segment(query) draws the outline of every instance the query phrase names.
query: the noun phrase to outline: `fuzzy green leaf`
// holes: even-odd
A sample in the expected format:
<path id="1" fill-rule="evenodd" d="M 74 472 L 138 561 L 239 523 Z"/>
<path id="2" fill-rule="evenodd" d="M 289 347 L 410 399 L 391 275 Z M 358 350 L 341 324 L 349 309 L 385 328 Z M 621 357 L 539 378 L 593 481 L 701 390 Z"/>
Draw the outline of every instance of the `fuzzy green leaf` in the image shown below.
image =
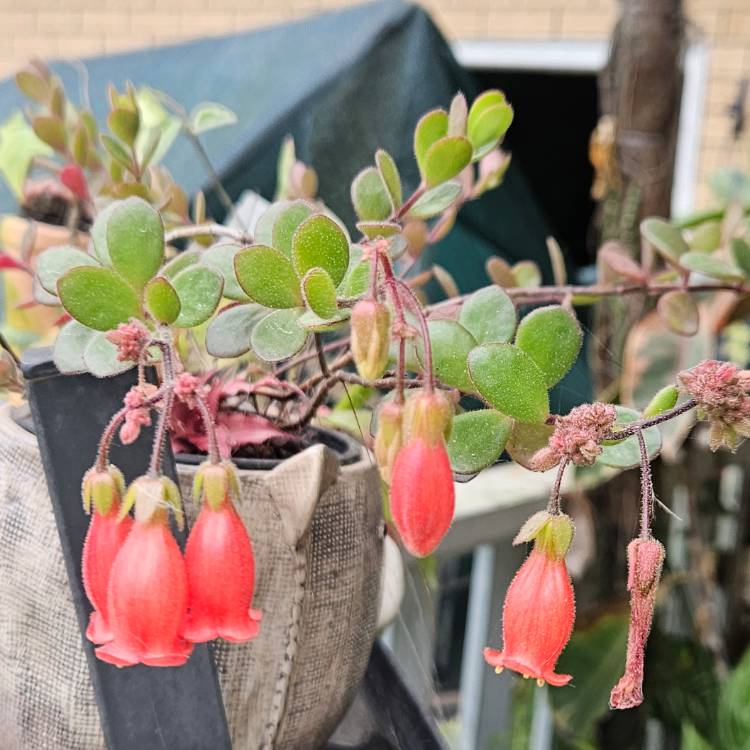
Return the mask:
<path id="1" fill-rule="evenodd" d="M 513 109 L 507 102 L 503 102 L 482 108 L 477 115 L 473 106 L 469 118 L 467 133 L 468 137 L 473 147 L 473 161 L 480 159 L 494 148 L 506 133 L 512 122 L 514 114 Z"/>
<path id="2" fill-rule="evenodd" d="M 224 284 L 223 295 L 230 299 L 243 302 L 248 301 L 248 297 L 239 284 L 236 277 L 234 263 L 236 255 L 242 250 L 243 246 L 233 243 L 222 242 L 209 247 L 201 253 L 200 260 L 202 264 L 211 268 L 222 276 Z"/>
<path id="3" fill-rule="evenodd" d="M 468 373 L 467 359 L 470 351 L 475 348 L 477 343 L 473 336 L 460 324 L 451 320 L 431 320 L 428 324 L 435 376 L 441 382 L 466 392 L 473 392 L 474 388 Z M 424 348 L 420 337 L 417 343 L 417 353 L 420 362 L 424 363 Z"/>
<path id="4" fill-rule="evenodd" d="M 501 289 L 497 287 L 487 287 L 472 294 L 463 304 L 459 317 L 459 321 L 474 337 L 479 344 L 495 342 L 507 342 L 511 340 L 516 329 L 517 323 L 517 314 L 515 306 L 510 297 Z"/>
<path id="5" fill-rule="evenodd" d="M 459 182 L 453 181 L 447 181 L 425 192 L 415 203 L 407 213 L 408 218 L 429 219 L 441 213 L 452 204 L 453 204 L 463 190 Z"/>
<path id="6" fill-rule="evenodd" d="M 71 246 L 49 247 L 38 255 L 36 273 L 42 288 L 51 294 L 57 294 L 57 282 L 60 277 L 73 268 L 81 266 L 98 266 L 97 261 L 92 256 L 78 248 Z"/>
<path id="7" fill-rule="evenodd" d="M 425 167 L 426 155 L 429 149 L 434 143 L 448 134 L 448 113 L 441 109 L 437 109 L 425 114 L 419 121 L 415 129 L 414 138 L 414 152 L 421 173 L 424 177 L 425 171 Z"/>
<path id="8" fill-rule="evenodd" d="M 525 422 L 542 422 L 549 413 L 548 394 L 544 375 L 529 355 L 518 347 L 504 343 L 491 343 L 479 346 L 470 352 L 468 359 L 470 377 L 479 393 L 485 398 L 490 405 L 503 413 Z"/>
<path id="9" fill-rule="evenodd" d="M 679 260 L 679 265 L 688 270 L 723 281 L 730 282 L 738 282 L 744 280 L 744 274 L 741 269 L 714 256 L 715 255 L 694 251 L 690 251 L 681 256 Z"/>
<path id="10" fill-rule="evenodd" d="M 191 265 L 176 275 L 172 280 L 172 284 L 179 298 L 181 307 L 178 318 L 174 321 L 174 325 L 179 328 L 189 328 L 199 325 L 207 320 L 215 311 L 222 297 L 223 283 L 221 276 L 206 266 L 200 265 Z"/>
<path id="11" fill-rule="evenodd" d="M 356 227 L 362 234 L 371 239 L 386 238 L 392 237 L 401 232 L 402 226 L 396 222 L 380 221 L 361 221 L 356 223 Z"/>
<path id="12" fill-rule="evenodd" d="M 678 262 L 679 258 L 690 249 L 688 247 L 679 228 L 660 218 L 652 217 L 642 221 L 640 227 L 641 234 L 665 259 L 673 263 Z"/>
<path id="13" fill-rule="evenodd" d="M 235 257 L 234 264 L 237 280 L 249 298 L 267 307 L 276 308 L 292 308 L 301 306 L 303 301 L 300 289 L 300 281 L 291 263 L 285 255 L 277 249 L 261 245 L 256 245 L 240 251 Z"/>
<path id="14" fill-rule="evenodd" d="M 269 362 L 277 361 L 291 357 L 300 351 L 304 345 L 308 334 L 298 323 L 301 311 L 297 309 L 288 309 L 284 310 L 276 310 L 267 315 L 258 322 L 253 329 L 251 337 L 251 346 L 254 352 L 262 359 Z"/>
<path id="15" fill-rule="evenodd" d="M 336 289 L 329 275 L 322 268 L 314 268 L 307 272 L 302 280 L 302 287 L 306 306 L 322 319 L 326 320 L 338 317 L 338 308 L 336 298 Z"/>
<path id="16" fill-rule="evenodd" d="M 262 307 L 254 303 L 233 305 L 222 310 L 207 326 L 205 343 L 207 351 L 213 356 L 220 358 L 233 358 L 243 355 L 250 349 L 252 331 L 256 323 L 268 312 Z"/>
<path id="17" fill-rule="evenodd" d="M 432 187 L 441 184 L 458 176 L 463 169 L 471 162 L 472 154 L 472 147 L 470 142 L 462 136 L 446 136 L 433 143 L 425 154 L 424 161 L 424 178 L 427 186 Z"/>
<path id="18" fill-rule="evenodd" d="M 88 342 L 84 352 L 83 357 L 86 366 L 86 370 L 98 378 L 111 377 L 131 369 L 135 365 L 131 360 L 119 361 L 117 346 L 108 340 L 104 332 L 95 332 Z"/>
<path id="19" fill-rule="evenodd" d="M 192 111 L 190 117 L 190 128 L 192 133 L 197 135 L 207 131 L 227 126 L 236 124 L 238 120 L 236 114 L 230 109 L 224 105 L 214 102 L 203 102 L 196 106 Z"/>
<path id="20" fill-rule="evenodd" d="M 492 409 L 481 409 L 454 416 L 450 438 L 447 444 L 448 453 L 454 472 L 461 474 L 475 474 L 495 462 L 503 452 L 509 435 L 512 421 L 506 416 Z"/>
<path id="21" fill-rule="evenodd" d="M 187 250 L 178 253 L 175 257 L 171 258 L 162 268 L 160 274 L 166 278 L 171 280 L 179 273 L 186 268 L 197 263 L 201 260 L 201 251 L 197 250 Z"/>
<path id="22" fill-rule="evenodd" d="M 159 323 L 170 325 L 176 321 L 180 313 L 181 303 L 178 294 L 170 282 L 165 277 L 157 276 L 150 281 L 145 288 L 144 297 L 146 308 L 153 318 Z"/>
<path id="23" fill-rule="evenodd" d="M 388 152 L 383 149 L 379 149 L 376 153 L 376 163 L 390 198 L 393 210 L 398 210 L 402 204 L 402 187 L 400 175 L 396 164 L 393 158 Z"/>
<path id="24" fill-rule="evenodd" d="M 684 336 L 694 336 L 699 330 L 699 309 L 691 294 L 683 290 L 673 290 L 661 296 L 657 304 L 658 313 L 661 319 L 672 332 Z"/>
<path id="25" fill-rule="evenodd" d="M 312 268 L 320 267 L 327 272 L 336 286 L 340 283 L 346 272 L 349 260 L 349 241 L 341 227 L 331 217 L 321 214 L 316 214 L 305 220 L 295 232 L 292 243 L 292 253 L 294 268 L 301 277 Z"/>
<path id="26" fill-rule="evenodd" d="M 83 357 L 87 344 L 97 332 L 72 319 L 61 328 L 56 338 L 54 345 L 53 361 L 58 370 L 64 374 L 72 374 L 86 372 L 87 368 Z"/>
<path id="27" fill-rule="evenodd" d="M 742 270 L 746 278 L 750 278 L 750 244 L 745 240 L 741 238 L 736 238 L 732 240 L 731 247 L 731 252 L 735 265 Z"/>
<path id="28" fill-rule="evenodd" d="M 313 205 L 302 200 L 296 200 L 288 203 L 278 214 L 274 219 L 271 234 L 272 240 L 270 244 L 291 259 L 292 255 L 292 240 L 295 232 L 303 221 L 313 214 L 315 209 Z"/>
<path id="29" fill-rule="evenodd" d="M 391 215 L 392 209 L 391 200 L 380 172 L 376 167 L 366 167 L 354 179 L 351 186 L 351 199 L 358 217 L 362 221 L 384 221 Z"/>
<path id="30" fill-rule="evenodd" d="M 559 381 L 573 365 L 581 349 L 583 337 L 579 323 L 573 314 L 560 306 L 554 305 L 536 309 L 524 317 L 518 327 L 515 344 L 528 354 L 543 373 L 547 386 L 550 387 Z"/>
<path id="31" fill-rule="evenodd" d="M 133 145 L 138 134 L 140 124 L 138 111 L 122 108 L 115 108 L 109 113 L 107 121 L 109 128 L 114 135 L 129 146 Z"/>
<path id="32" fill-rule="evenodd" d="M 139 318 L 141 314 L 139 299 L 134 289 L 117 273 L 109 269 L 90 266 L 81 266 L 70 270 L 59 279 L 57 285 L 57 293 L 65 309 L 75 320 L 95 330 L 106 331 L 116 328 L 118 324 L 126 322 L 132 317 Z"/>
<path id="33" fill-rule="evenodd" d="M 634 468 L 640 465 L 640 450 L 637 436 L 632 436 L 615 444 L 602 446 L 602 452 L 597 459 L 597 463 L 607 466 L 622 469 Z M 661 448 L 661 434 L 658 427 L 650 427 L 643 432 L 648 452 L 650 458 L 654 458 L 659 452 Z M 617 415 L 617 422 L 615 430 L 641 418 L 640 413 L 636 410 L 616 405 Z"/>

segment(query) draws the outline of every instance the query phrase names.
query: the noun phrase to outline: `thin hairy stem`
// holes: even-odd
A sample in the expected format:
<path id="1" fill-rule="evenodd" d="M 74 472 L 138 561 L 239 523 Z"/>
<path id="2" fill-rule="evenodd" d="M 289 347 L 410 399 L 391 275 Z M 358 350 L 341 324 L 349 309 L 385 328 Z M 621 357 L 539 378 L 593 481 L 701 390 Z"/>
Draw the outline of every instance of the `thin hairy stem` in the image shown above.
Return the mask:
<path id="1" fill-rule="evenodd" d="M 606 440 L 621 440 L 636 434 L 642 430 L 664 423 L 690 410 L 696 406 L 696 402 L 691 399 L 682 404 L 655 416 L 646 419 L 642 419 L 629 424 L 622 429 L 613 432 L 606 436 Z"/>
<path id="2" fill-rule="evenodd" d="M 547 510 L 551 515 L 559 515 L 561 512 L 561 487 L 565 471 L 569 462 L 569 457 L 563 457 L 559 465 L 548 503 Z"/>
<path id="3" fill-rule="evenodd" d="M 647 448 L 642 428 L 636 432 L 639 445 L 640 458 L 641 464 L 641 502 L 640 525 L 640 537 L 648 540 L 651 536 L 651 524 L 653 496 L 653 487 L 651 469 Z"/>

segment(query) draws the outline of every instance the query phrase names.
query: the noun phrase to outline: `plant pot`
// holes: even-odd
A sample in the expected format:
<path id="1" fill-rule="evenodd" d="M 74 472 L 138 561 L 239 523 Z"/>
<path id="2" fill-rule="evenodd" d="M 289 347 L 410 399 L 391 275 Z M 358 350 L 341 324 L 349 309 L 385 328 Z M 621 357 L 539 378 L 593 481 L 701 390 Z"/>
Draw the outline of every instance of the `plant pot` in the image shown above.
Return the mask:
<path id="1" fill-rule="evenodd" d="M 265 748 L 311 750 L 324 743 L 348 707 L 366 667 L 374 637 L 378 613 L 383 537 L 378 473 L 368 455 L 361 451 L 343 466 L 334 451 L 319 443 L 268 470 L 239 469 L 242 494 L 237 506 L 253 540 L 256 564 L 256 586 L 253 606 L 263 611 L 260 636 L 245 645 L 216 641 L 212 648 L 234 749 L 238 750 Z M 53 747 L 57 750 L 95 750 L 106 747 L 56 526 L 36 438 L 15 422 L 7 405 L 0 409 L 0 621 L 3 633 L 0 660 L 0 748 Z M 190 490 L 196 465 L 177 465 L 188 521 L 197 515 Z"/>
<path id="2" fill-rule="evenodd" d="M 88 234 L 78 231 L 73 237 L 69 228 L 26 219 L 16 215 L 5 215 L 0 217 L 0 248 L 17 260 L 24 260 L 34 269 L 38 254 L 51 247 L 61 245 L 76 245 L 84 250 L 88 244 Z M 3 270 L 3 283 L 5 294 L 5 318 L 8 325 L 14 330 L 23 334 L 29 334 L 42 341 L 49 337 L 51 331 L 56 330 L 54 326 L 61 313 L 59 308 L 39 305 L 21 309 L 17 306 L 32 299 L 32 276 L 23 270 Z M 22 257 L 21 249 L 30 230 L 34 232 L 33 241 L 26 258 Z"/>

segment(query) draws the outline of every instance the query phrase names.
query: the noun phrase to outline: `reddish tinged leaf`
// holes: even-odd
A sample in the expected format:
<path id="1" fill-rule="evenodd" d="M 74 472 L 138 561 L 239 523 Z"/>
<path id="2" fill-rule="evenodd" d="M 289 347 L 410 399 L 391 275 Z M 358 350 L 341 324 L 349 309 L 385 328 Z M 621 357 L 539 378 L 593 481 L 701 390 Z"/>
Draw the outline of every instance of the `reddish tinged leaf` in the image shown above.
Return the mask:
<path id="1" fill-rule="evenodd" d="M 90 201 L 90 195 L 86 178 L 82 169 L 76 164 L 68 164 L 60 171 L 60 182 L 66 187 L 79 199 L 83 201 Z"/>
<path id="2" fill-rule="evenodd" d="M 54 321 L 53 326 L 61 327 L 71 320 L 72 320 L 71 316 L 67 313 L 63 313 L 61 316 Z"/>
<path id="3" fill-rule="evenodd" d="M 647 277 L 645 272 L 638 263 L 625 253 L 628 252 L 617 242 L 610 241 L 604 244 L 600 249 L 598 253 L 598 259 L 610 269 L 618 275 L 639 283 L 645 282 Z"/>
<path id="4" fill-rule="evenodd" d="M 20 270 L 30 274 L 34 273 L 33 272 L 30 267 L 22 261 L 15 258 L 5 251 L 0 251 L 0 270 Z"/>

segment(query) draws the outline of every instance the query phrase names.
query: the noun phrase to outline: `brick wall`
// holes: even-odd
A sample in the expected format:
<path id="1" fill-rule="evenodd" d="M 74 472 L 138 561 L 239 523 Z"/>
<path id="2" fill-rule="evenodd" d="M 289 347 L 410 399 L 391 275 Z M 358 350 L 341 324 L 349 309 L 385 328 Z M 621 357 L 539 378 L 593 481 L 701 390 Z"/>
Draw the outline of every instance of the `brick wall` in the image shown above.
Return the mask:
<path id="1" fill-rule="evenodd" d="M 0 0 L 0 76 L 10 74 L 32 55 L 48 58 L 77 57 L 119 51 L 179 40 L 258 27 L 349 4 L 346 0 L 23 0 Z M 729 163 L 745 166 L 748 143 L 733 145 L 729 136 L 731 125 L 726 111 L 736 94 L 739 79 L 750 74 L 750 3 L 746 0 L 685 0 L 693 37 L 703 39 L 710 48 L 710 68 L 704 115 L 697 195 L 699 206 L 710 200 L 705 184 L 707 176 L 718 167 Z M 617 0 L 422 0 L 441 27 L 450 38 L 533 39 L 607 39 L 616 18 Z"/>

